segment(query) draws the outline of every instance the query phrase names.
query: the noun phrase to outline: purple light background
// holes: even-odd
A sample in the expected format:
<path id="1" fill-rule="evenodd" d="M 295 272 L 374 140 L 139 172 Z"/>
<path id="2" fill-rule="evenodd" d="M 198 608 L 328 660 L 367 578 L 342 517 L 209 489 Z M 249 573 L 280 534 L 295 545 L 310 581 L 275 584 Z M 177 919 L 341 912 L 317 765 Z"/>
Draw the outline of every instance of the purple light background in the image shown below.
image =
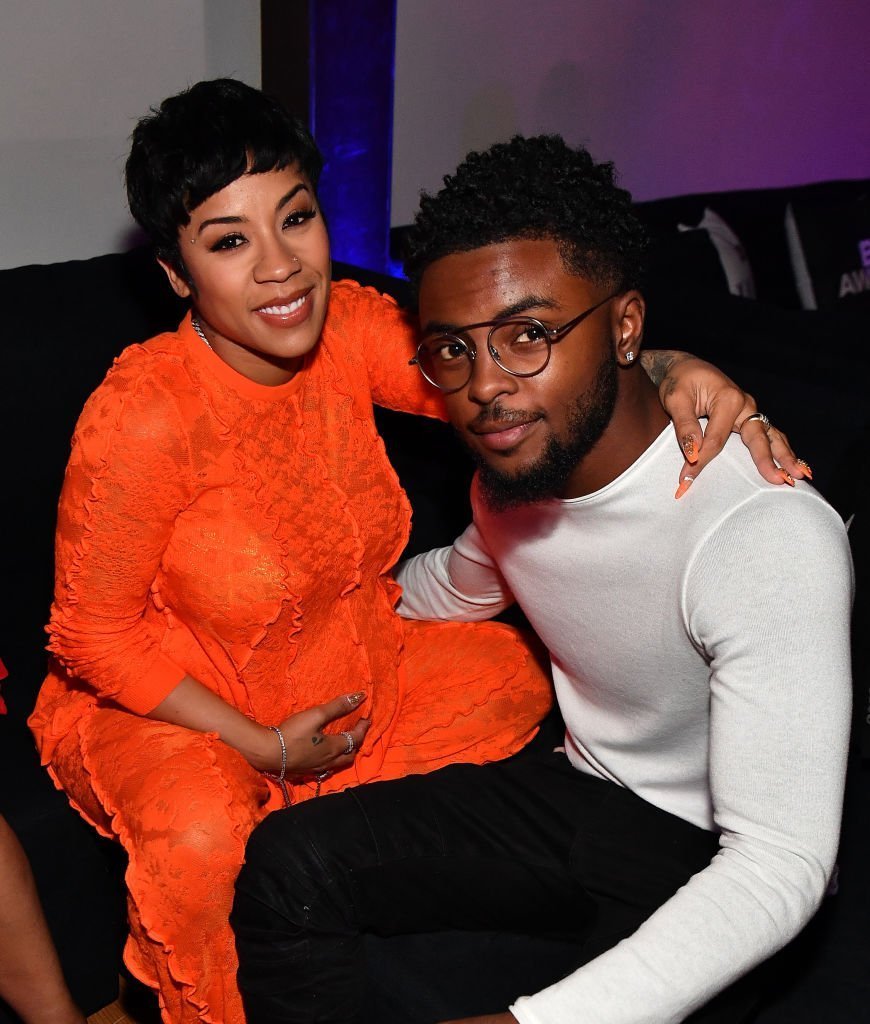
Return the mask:
<path id="1" fill-rule="evenodd" d="M 639 200 L 699 191 L 778 186 L 870 174 L 870 119 L 867 115 L 867 41 L 870 37 L 870 3 L 862 0 L 650 0 L 545 0 L 536 4 L 513 0 L 468 3 L 464 0 L 398 0 L 392 224 L 408 223 L 422 188 L 434 190 L 469 149 L 485 147 L 514 133 L 560 132 L 572 143 L 586 143 L 597 158 L 615 160 L 624 184 Z"/>

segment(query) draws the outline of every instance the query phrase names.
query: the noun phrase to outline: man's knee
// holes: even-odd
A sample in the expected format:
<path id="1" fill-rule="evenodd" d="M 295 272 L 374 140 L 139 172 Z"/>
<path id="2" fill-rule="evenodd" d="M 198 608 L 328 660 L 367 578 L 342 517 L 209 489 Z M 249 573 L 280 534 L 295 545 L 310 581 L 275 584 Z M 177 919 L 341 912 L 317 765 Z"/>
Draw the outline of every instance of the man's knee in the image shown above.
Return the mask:
<path id="1" fill-rule="evenodd" d="M 308 802 L 297 807 L 272 813 L 252 832 L 245 854 L 245 860 L 237 880 L 234 917 L 255 913 L 281 918 L 293 928 L 317 927 L 319 923 L 336 925 L 342 923 L 352 900 L 349 877 L 359 840 L 358 808 L 344 793 Z"/>

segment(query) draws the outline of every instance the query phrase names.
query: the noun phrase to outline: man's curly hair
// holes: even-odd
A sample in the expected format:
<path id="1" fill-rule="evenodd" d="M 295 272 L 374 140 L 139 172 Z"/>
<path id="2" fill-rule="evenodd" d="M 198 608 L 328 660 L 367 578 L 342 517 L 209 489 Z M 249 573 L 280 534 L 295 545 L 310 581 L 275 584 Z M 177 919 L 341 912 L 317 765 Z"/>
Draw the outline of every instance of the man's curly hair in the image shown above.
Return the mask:
<path id="1" fill-rule="evenodd" d="M 620 292 L 640 286 L 647 237 L 633 210 L 630 193 L 616 186 L 612 163 L 595 163 L 586 148 L 570 148 L 558 134 L 529 137 L 515 136 L 508 143 L 498 143 L 484 152 L 470 152 L 453 175 L 446 176 L 440 192 L 421 195 L 420 207 L 408 237 L 404 271 L 417 289 L 424 271 L 432 262 L 452 253 L 463 252 L 514 239 L 551 239 L 557 242 L 568 270 Z"/>

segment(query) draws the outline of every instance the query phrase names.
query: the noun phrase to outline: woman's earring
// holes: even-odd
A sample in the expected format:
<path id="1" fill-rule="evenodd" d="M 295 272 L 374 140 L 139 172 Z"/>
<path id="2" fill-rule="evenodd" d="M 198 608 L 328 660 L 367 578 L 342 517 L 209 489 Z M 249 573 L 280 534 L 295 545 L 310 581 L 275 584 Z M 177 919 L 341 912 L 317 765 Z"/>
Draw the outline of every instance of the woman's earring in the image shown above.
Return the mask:
<path id="1" fill-rule="evenodd" d="M 626 354 L 626 360 L 629 364 L 633 362 L 634 360 L 634 355 L 633 351 L 628 351 Z"/>

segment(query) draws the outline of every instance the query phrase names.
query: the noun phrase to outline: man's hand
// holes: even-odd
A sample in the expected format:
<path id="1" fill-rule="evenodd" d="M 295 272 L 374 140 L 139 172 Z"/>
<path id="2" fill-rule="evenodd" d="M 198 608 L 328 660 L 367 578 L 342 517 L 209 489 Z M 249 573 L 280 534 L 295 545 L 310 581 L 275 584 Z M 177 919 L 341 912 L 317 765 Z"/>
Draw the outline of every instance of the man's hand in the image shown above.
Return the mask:
<path id="1" fill-rule="evenodd" d="M 480 1016 L 449 1021 L 441 1022 L 441 1024 L 517 1024 L 516 1018 L 509 1012 L 499 1014 Z"/>
<path id="2" fill-rule="evenodd" d="M 757 412 L 756 402 L 713 365 L 686 353 L 666 350 L 655 350 L 642 354 L 643 367 L 658 388 L 663 407 L 671 418 L 685 460 L 675 497 L 681 497 L 707 463 L 720 453 L 730 432 L 739 432 L 761 476 L 773 484 L 793 483 L 795 478 L 813 478 L 810 468 L 795 456 L 786 437 L 781 431 L 759 419 L 746 420 Z M 708 416 L 706 433 L 701 430 L 698 416 Z"/>

